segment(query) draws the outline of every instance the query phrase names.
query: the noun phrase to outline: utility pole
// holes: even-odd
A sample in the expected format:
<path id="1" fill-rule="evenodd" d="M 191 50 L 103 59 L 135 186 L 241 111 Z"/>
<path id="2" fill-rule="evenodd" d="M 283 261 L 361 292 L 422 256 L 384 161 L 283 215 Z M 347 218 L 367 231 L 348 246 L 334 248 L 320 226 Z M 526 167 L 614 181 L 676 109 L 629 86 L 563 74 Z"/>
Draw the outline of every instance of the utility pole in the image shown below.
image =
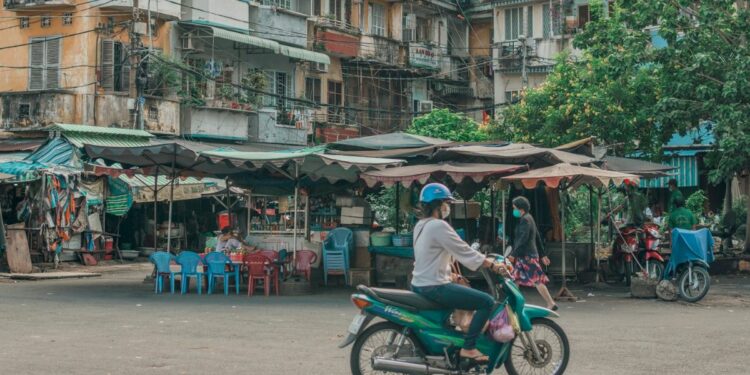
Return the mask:
<path id="1" fill-rule="evenodd" d="M 143 108 L 144 100 L 143 96 L 144 92 L 144 86 L 141 78 L 142 72 L 142 66 L 143 60 L 141 54 L 140 36 L 136 32 L 136 25 L 140 20 L 140 13 L 139 0 L 133 0 L 133 6 L 132 19 L 130 27 L 130 32 L 131 50 L 130 50 L 132 65 L 136 67 L 135 92 L 130 95 L 135 98 L 135 109 L 134 124 L 133 128 L 143 130 L 144 128 Z"/>
<path id="2" fill-rule="evenodd" d="M 527 50 L 527 39 L 525 35 L 518 35 L 518 39 L 521 44 L 522 54 L 522 72 L 521 70 L 522 76 L 522 89 L 525 90 L 528 88 L 527 60 L 528 51 Z"/>

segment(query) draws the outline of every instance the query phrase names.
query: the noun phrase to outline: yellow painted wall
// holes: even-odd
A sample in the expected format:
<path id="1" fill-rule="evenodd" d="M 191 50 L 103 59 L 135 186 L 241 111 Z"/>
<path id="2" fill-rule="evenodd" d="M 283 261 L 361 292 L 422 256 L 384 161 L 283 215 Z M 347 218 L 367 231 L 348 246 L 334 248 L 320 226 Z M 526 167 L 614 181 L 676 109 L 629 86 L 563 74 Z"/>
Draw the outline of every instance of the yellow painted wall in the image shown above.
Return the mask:
<path id="1" fill-rule="evenodd" d="M 92 5 L 87 5 L 88 0 L 75 7 L 51 9 L 47 11 L 33 10 L 18 11 L 0 10 L 0 83 L 0 92 L 21 91 L 28 91 L 29 42 L 32 38 L 41 37 L 62 36 L 83 33 L 61 39 L 62 58 L 60 62 L 60 89 L 71 88 L 78 93 L 93 93 L 94 85 L 84 86 L 97 81 L 96 68 L 98 61 L 98 43 L 104 38 L 121 41 L 129 45 L 128 27 L 118 25 L 131 19 L 129 11 L 96 8 L 85 10 Z M 154 40 L 154 47 L 169 52 L 169 39 L 171 25 L 161 20 L 159 20 L 157 36 Z M 92 31 L 98 24 L 107 24 L 109 15 L 114 15 L 115 26 L 113 33 Z M 73 13 L 73 25 L 63 25 L 62 15 L 67 12 Z M 53 18 L 50 27 L 41 27 L 41 15 L 48 15 Z M 30 23 L 28 28 L 20 29 L 20 18 L 8 18 L 28 16 Z M 149 44 L 148 38 L 144 38 L 144 46 Z"/>

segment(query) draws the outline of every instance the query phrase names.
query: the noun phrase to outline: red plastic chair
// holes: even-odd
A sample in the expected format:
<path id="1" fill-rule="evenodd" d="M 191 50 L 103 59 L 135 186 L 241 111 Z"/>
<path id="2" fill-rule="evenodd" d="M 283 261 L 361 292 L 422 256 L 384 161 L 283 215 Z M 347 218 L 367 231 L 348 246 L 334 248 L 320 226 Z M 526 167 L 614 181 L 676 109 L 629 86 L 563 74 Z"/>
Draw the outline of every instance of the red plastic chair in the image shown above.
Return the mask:
<path id="1" fill-rule="evenodd" d="M 311 265 L 316 262 L 317 258 L 317 254 L 310 250 L 301 250 L 296 252 L 295 269 L 297 273 L 303 273 L 307 281 L 310 281 L 311 277 Z"/>
<path id="2" fill-rule="evenodd" d="M 255 280 L 263 280 L 265 296 L 269 296 L 270 290 L 271 277 L 267 271 L 267 267 L 270 263 L 270 260 L 265 256 L 259 253 L 249 254 L 244 257 L 243 262 L 248 270 L 248 296 L 252 296 L 256 285 Z M 278 284 L 276 290 L 278 296 Z"/>
<path id="3" fill-rule="evenodd" d="M 273 271 L 271 277 L 278 294 L 279 283 L 280 277 L 280 265 L 276 263 L 279 259 L 279 252 L 272 250 L 260 250 L 259 253 L 267 257 L 271 262 L 268 267 Z"/>

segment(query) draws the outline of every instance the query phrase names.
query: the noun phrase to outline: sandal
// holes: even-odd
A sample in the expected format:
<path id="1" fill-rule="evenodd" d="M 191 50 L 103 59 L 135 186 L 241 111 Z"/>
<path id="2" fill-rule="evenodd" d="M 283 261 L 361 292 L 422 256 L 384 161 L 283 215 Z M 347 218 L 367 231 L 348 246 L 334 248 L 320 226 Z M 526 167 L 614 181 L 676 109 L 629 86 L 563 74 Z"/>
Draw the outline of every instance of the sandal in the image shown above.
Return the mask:
<path id="1" fill-rule="evenodd" d="M 459 357 L 461 361 L 466 361 L 470 363 L 471 364 L 486 364 L 489 362 L 489 358 L 487 355 L 481 354 L 478 355 L 473 357 L 468 357 L 464 356 L 459 353 Z"/>

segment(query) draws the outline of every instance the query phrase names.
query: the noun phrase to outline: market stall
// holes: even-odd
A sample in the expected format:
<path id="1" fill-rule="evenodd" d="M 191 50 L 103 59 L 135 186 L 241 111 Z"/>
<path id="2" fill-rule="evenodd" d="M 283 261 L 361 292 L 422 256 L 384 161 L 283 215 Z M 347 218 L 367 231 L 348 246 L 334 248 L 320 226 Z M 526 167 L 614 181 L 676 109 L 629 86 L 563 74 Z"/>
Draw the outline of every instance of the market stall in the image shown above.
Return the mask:
<path id="1" fill-rule="evenodd" d="M 622 184 L 625 180 L 638 181 L 639 176 L 593 168 L 579 166 L 566 163 L 561 163 L 555 165 L 501 178 L 499 184 L 502 189 L 507 184 L 517 184 L 526 189 L 532 189 L 542 184 L 550 188 L 557 189 L 559 195 L 564 196 L 569 189 L 574 189 L 580 186 L 601 187 L 607 187 L 611 184 L 616 185 Z M 567 289 L 567 270 L 571 265 L 567 263 L 569 255 L 566 248 L 565 230 L 561 230 L 562 239 L 560 256 L 561 266 L 562 286 L 555 298 L 575 299 L 576 297 Z M 565 205 L 560 205 L 560 212 L 561 228 L 565 228 Z"/>
<path id="2" fill-rule="evenodd" d="M 492 181 L 502 176 L 527 169 L 525 165 L 516 165 L 446 162 L 433 164 L 413 165 L 362 173 L 361 178 L 371 188 L 396 186 L 398 210 L 402 210 L 401 187 L 406 188 L 406 200 L 413 200 L 411 196 L 418 192 L 425 183 L 439 181 L 453 187 L 465 199 L 454 203 L 450 220 L 455 224 L 463 223 L 463 228 L 456 229 L 470 242 L 479 237 L 477 231 L 470 231 L 469 221 L 473 221 L 476 227 L 481 214 L 481 206 L 476 202 L 471 202 L 467 200 L 483 187 L 490 186 Z M 372 239 L 368 249 L 375 257 L 376 278 L 378 283 L 398 283 L 395 278 L 410 274 L 414 255 L 410 234 L 399 231 L 393 234 L 385 233 L 372 234 Z M 496 195 L 494 189 L 490 194 L 492 239 L 497 237 L 497 223 L 495 219 Z M 410 202 L 405 205 L 413 207 L 419 202 Z M 494 247 L 494 239 L 489 246 Z M 397 221 L 397 230 L 401 228 Z"/>

